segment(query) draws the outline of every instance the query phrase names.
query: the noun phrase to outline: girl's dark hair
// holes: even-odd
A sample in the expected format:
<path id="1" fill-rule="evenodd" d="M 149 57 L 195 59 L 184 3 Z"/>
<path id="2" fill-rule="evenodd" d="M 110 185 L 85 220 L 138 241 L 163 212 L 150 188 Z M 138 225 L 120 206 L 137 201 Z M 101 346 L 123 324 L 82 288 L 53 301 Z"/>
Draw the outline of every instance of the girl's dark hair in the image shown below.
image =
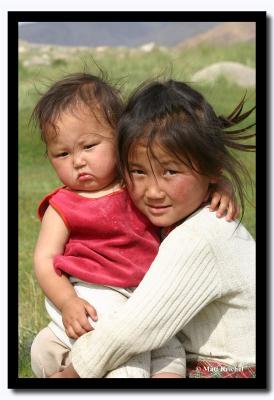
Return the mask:
<path id="1" fill-rule="evenodd" d="M 31 119 L 35 124 L 39 126 L 41 134 L 41 138 L 46 144 L 49 133 L 49 129 L 57 134 L 55 124 L 61 113 L 69 109 L 72 113 L 78 105 L 86 105 L 94 115 L 98 115 L 98 111 L 107 123 L 115 130 L 119 119 L 123 110 L 123 103 L 118 90 L 108 82 L 106 78 L 96 76 L 86 73 L 74 73 L 66 76 L 62 79 L 56 82 L 49 88 L 47 92 L 43 94 L 37 103 L 31 115 Z"/>
<path id="2" fill-rule="evenodd" d="M 130 96 L 123 114 L 118 124 L 118 141 L 117 145 L 118 155 L 118 164 L 121 174 L 125 179 L 125 172 L 129 172 L 128 157 L 140 140 L 146 140 L 148 155 L 157 158 L 153 151 L 153 145 L 155 141 L 177 157 L 181 161 L 200 174 L 210 177 L 216 177 L 224 173 L 228 175 L 235 190 L 239 196 L 243 217 L 244 211 L 244 200 L 245 194 L 242 182 L 243 177 L 250 180 L 250 176 L 244 165 L 232 155 L 229 149 L 248 151 L 256 150 L 254 145 L 240 142 L 256 135 L 245 132 L 255 124 L 236 130 L 229 129 L 249 116 L 255 107 L 242 114 L 245 96 L 228 117 L 217 116 L 212 107 L 199 92 L 184 83 L 172 80 L 162 82 L 154 81 L 143 84 Z"/>

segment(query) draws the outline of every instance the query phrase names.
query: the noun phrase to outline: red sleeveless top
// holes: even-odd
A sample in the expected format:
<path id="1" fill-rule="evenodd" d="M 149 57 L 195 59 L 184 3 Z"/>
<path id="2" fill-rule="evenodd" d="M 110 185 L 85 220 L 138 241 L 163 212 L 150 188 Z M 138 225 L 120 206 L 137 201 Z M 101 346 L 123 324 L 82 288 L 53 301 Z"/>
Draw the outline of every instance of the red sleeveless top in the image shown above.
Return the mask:
<path id="1" fill-rule="evenodd" d="M 57 211 L 70 231 L 70 236 L 65 248 L 64 254 L 55 256 L 53 261 L 55 270 L 59 275 L 63 271 L 86 282 L 103 285 L 122 287 L 134 287 L 138 285 L 149 268 L 157 253 L 160 241 L 160 230 L 154 227 L 145 216 L 138 211 L 131 200 L 126 190 L 122 190 L 97 198 L 87 198 L 64 188 L 60 188 L 44 197 L 39 206 L 38 211 L 39 218 L 42 219 L 45 211 L 49 204 Z"/>

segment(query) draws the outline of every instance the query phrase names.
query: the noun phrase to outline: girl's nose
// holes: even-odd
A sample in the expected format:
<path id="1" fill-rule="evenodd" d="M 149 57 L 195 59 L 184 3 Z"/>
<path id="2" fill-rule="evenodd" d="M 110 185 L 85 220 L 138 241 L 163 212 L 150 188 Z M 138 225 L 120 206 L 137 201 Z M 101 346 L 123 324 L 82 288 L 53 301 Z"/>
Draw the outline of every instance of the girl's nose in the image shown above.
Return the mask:
<path id="1" fill-rule="evenodd" d="M 147 188 L 146 193 L 147 198 L 153 200 L 151 199 L 159 200 L 164 198 L 165 194 L 161 187 L 160 188 L 159 182 L 155 179 L 149 181 Z"/>

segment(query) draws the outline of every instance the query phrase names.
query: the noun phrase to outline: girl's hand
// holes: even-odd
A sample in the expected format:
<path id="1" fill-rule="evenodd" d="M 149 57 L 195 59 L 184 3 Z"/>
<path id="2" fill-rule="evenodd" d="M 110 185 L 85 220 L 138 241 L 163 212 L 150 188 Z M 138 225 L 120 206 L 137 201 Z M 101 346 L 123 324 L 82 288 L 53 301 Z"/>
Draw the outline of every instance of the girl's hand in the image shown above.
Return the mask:
<path id="1" fill-rule="evenodd" d="M 74 296 L 67 299 L 63 304 L 61 310 L 63 323 L 65 328 L 66 333 L 70 338 L 74 339 L 78 339 L 82 335 L 94 329 L 93 328 L 88 320 L 88 315 L 95 321 L 97 321 L 97 314 L 95 308 L 83 299 L 76 296 Z"/>
<path id="2" fill-rule="evenodd" d="M 226 213 L 225 217 L 226 221 L 231 221 L 235 219 L 239 216 L 240 210 L 238 206 L 235 194 L 232 185 L 228 179 L 223 176 L 221 176 L 217 182 L 217 183 L 212 186 L 211 197 L 210 211 L 216 211 L 216 215 L 219 219 L 221 217 Z"/>

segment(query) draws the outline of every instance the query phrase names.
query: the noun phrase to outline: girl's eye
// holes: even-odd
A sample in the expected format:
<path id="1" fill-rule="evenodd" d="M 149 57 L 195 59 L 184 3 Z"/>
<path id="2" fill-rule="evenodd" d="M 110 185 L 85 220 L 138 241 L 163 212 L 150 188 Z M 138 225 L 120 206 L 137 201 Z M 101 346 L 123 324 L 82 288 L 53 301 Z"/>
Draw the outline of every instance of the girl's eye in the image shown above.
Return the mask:
<path id="1" fill-rule="evenodd" d="M 165 176 L 169 176 L 176 175 L 178 172 L 174 170 L 166 170 L 164 173 Z"/>
<path id="2" fill-rule="evenodd" d="M 142 170 L 137 169 L 133 169 L 129 171 L 131 173 L 129 174 L 139 175 L 143 175 L 144 173 L 144 171 Z"/>

